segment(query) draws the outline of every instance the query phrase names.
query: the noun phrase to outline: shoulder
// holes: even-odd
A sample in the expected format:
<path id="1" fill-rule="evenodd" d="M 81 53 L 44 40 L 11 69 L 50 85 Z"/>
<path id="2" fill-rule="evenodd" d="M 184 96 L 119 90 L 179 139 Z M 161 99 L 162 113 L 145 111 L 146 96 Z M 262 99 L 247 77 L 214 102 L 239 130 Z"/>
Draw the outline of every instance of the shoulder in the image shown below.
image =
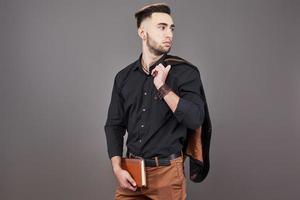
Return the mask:
<path id="1" fill-rule="evenodd" d="M 165 61 L 167 65 L 171 64 L 172 71 L 179 73 L 196 73 L 196 74 L 200 73 L 198 68 L 193 64 L 185 59 L 182 58 L 178 56 L 171 55 L 167 55 L 164 61 Z"/>
<path id="2" fill-rule="evenodd" d="M 139 60 L 137 60 L 133 62 L 125 67 L 124 67 L 119 71 L 116 73 L 114 80 L 116 85 L 117 84 L 121 89 L 121 87 L 124 83 L 128 77 L 131 72 L 132 72 L 136 65 L 138 61 Z"/>

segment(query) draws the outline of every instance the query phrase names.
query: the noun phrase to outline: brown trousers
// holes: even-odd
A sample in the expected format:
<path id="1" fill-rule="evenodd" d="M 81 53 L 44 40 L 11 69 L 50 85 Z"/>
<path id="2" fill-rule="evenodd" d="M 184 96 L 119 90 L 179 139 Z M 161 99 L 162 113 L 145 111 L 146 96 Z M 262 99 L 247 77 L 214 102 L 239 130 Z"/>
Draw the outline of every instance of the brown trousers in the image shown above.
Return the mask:
<path id="1" fill-rule="evenodd" d="M 176 200 L 186 200 L 186 178 L 184 172 L 183 157 L 179 157 L 171 161 L 171 165 L 167 166 L 150 167 L 146 167 L 146 173 L 147 187 L 137 188 L 136 192 L 128 189 L 122 189 L 119 185 L 116 190 L 115 195 L 115 200 Z"/>

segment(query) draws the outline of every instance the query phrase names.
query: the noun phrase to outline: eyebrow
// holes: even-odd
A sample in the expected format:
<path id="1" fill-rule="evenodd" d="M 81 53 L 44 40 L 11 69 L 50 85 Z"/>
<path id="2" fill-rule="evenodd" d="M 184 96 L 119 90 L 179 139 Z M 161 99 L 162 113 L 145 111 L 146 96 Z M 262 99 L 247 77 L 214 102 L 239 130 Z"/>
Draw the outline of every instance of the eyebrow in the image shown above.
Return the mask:
<path id="1" fill-rule="evenodd" d="M 168 24 L 166 23 L 160 23 L 157 25 L 161 25 L 168 26 Z M 175 28 L 175 25 L 173 24 L 170 25 L 172 26 L 170 27 Z"/>

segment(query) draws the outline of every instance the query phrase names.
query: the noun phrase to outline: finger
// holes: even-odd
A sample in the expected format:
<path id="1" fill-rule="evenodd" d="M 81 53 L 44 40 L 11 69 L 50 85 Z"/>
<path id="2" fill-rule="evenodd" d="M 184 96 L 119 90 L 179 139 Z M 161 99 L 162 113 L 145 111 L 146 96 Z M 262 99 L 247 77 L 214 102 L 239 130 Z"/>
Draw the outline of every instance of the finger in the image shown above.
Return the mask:
<path id="1" fill-rule="evenodd" d="M 156 69 L 156 67 L 152 69 L 151 74 L 152 75 L 153 75 Z"/>
<path id="2" fill-rule="evenodd" d="M 171 67 L 171 65 L 169 65 L 166 67 L 167 73 L 170 71 Z"/>
<path id="3" fill-rule="evenodd" d="M 136 189 L 136 185 L 135 187 L 130 183 L 126 177 L 125 178 L 125 179 L 120 182 L 120 184 L 121 188 L 125 189 L 129 189 L 133 191 L 137 190 Z"/>
<path id="4" fill-rule="evenodd" d="M 133 191 L 136 191 L 137 187 L 134 187 L 129 184 L 128 184 L 127 188 Z"/>
<path id="5" fill-rule="evenodd" d="M 160 67 L 160 68 L 165 74 L 169 74 L 168 73 L 170 69 L 170 65 L 169 65 L 166 67 L 165 68 L 162 64 Z"/>
<path id="6" fill-rule="evenodd" d="M 160 62 L 157 66 L 165 68 L 163 64 L 161 63 Z"/>
<path id="7" fill-rule="evenodd" d="M 160 69 L 159 68 L 157 65 L 152 71 L 151 74 L 152 75 L 155 77 L 158 73 Z"/>
<path id="8" fill-rule="evenodd" d="M 158 65 L 154 68 L 158 70 L 164 69 L 164 66 L 161 64 Z"/>
<path id="9" fill-rule="evenodd" d="M 126 181 L 126 186 L 124 187 L 131 190 L 134 191 L 137 189 L 136 184 L 135 186 L 130 182 L 129 182 L 128 178 Z"/>
<path id="10" fill-rule="evenodd" d="M 153 73 L 153 77 L 155 77 L 158 73 L 158 71 L 154 71 Z"/>
<path id="11" fill-rule="evenodd" d="M 155 77 L 157 74 L 158 73 L 156 68 L 155 68 L 151 71 L 151 75 Z"/>
<path id="12" fill-rule="evenodd" d="M 128 182 L 133 186 L 136 187 L 136 183 L 133 178 L 129 175 L 126 177 Z"/>
<path id="13" fill-rule="evenodd" d="M 164 69 L 159 65 L 158 65 L 153 69 L 152 73 L 154 71 L 156 72 L 156 76 L 158 73 L 162 73 Z"/>
<path id="14" fill-rule="evenodd" d="M 164 71 L 165 69 L 164 65 L 160 63 L 159 65 L 156 66 L 161 70 Z"/>
<path id="15" fill-rule="evenodd" d="M 137 187 L 133 187 L 130 183 L 126 181 L 126 183 L 121 185 L 120 184 L 121 188 L 126 189 L 128 189 L 134 191 L 138 188 Z"/>

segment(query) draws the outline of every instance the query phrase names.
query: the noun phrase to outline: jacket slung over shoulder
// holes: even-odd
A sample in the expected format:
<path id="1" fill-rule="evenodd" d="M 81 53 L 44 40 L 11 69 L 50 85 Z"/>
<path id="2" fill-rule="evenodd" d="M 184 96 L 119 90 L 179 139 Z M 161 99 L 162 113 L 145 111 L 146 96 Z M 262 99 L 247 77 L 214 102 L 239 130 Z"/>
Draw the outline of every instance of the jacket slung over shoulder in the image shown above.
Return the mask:
<path id="1" fill-rule="evenodd" d="M 190 179 L 194 182 L 202 182 L 206 177 L 209 171 L 210 166 L 209 153 L 211 136 L 212 130 L 212 126 L 210 118 L 207 104 L 205 94 L 202 83 L 201 84 L 200 93 L 204 99 L 203 98 L 204 103 L 204 107 L 205 115 L 204 120 L 201 127 L 194 130 L 188 128 L 188 134 L 187 143 L 184 149 L 185 158 L 189 156 L 190 172 Z M 185 60 L 177 56 L 167 55 L 165 59 L 164 58 L 165 65 L 169 65 L 174 66 L 184 64 L 197 69 L 198 70 L 196 66 Z"/>

